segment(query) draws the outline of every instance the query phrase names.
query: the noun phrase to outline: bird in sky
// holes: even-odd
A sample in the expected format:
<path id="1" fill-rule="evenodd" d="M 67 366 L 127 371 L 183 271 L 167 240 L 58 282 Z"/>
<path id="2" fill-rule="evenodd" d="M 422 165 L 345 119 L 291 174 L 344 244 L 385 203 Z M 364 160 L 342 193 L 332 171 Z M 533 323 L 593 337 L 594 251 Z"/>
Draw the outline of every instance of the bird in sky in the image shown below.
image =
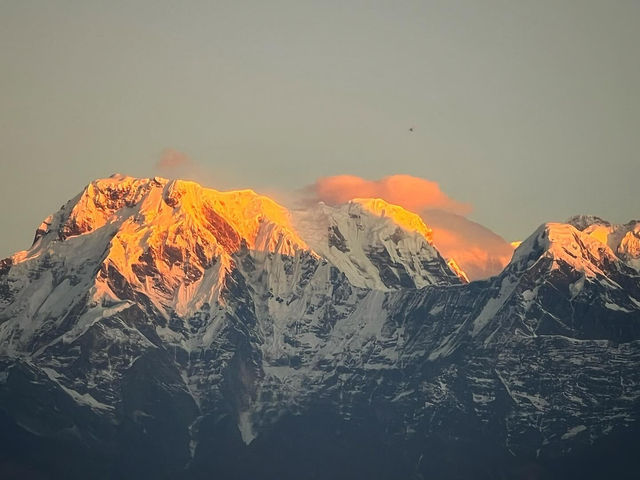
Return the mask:
<path id="1" fill-rule="evenodd" d="M 411 132 L 415 131 L 414 130 L 414 127 L 410 127 L 409 130 Z"/>

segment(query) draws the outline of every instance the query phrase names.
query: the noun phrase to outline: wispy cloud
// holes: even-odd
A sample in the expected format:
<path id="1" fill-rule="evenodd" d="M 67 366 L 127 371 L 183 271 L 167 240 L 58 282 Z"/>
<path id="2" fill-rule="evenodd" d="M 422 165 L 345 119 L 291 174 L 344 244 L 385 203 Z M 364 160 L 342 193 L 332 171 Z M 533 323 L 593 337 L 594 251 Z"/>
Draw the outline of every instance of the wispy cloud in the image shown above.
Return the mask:
<path id="1" fill-rule="evenodd" d="M 187 154 L 172 148 L 165 148 L 155 165 L 155 166 L 159 171 L 170 172 L 174 172 L 187 169 L 192 169 L 196 166 L 192 159 Z"/>
<path id="2" fill-rule="evenodd" d="M 157 175 L 172 179 L 177 179 L 192 180 L 211 188 L 222 190 L 229 188 L 229 172 L 224 165 L 211 165 L 203 164 L 184 152 L 174 148 L 165 148 L 161 153 L 155 163 L 154 168 Z"/>

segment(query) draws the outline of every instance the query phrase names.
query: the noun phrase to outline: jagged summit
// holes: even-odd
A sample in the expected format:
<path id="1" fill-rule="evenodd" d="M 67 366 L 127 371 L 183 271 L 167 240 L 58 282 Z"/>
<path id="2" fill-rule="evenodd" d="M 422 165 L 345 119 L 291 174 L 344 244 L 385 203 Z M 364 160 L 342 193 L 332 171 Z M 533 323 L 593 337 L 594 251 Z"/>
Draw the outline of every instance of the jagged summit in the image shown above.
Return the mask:
<path id="1" fill-rule="evenodd" d="M 195 182 L 182 180 L 170 180 L 158 177 L 147 179 L 135 178 L 117 174 L 105 179 L 96 180 L 90 183 L 75 202 L 61 230 L 63 238 L 88 232 L 101 227 L 107 223 L 117 222 L 135 212 L 135 222 L 141 225 L 164 227 L 186 221 L 185 227 L 194 228 L 199 231 L 213 231 L 217 227 L 225 238 L 221 240 L 227 250 L 237 248 L 240 239 L 244 240 L 249 248 L 273 251 L 277 249 L 283 253 L 292 253 L 294 248 L 306 248 L 305 244 L 292 229 L 288 211 L 269 198 L 248 190 L 222 192 L 202 187 Z M 287 237 L 289 241 L 282 245 L 278 245 L 278 236 L 266 237 L 274 230 Z"/>
<path id="2" fill-rule="evenodd" d="M 45 220 L 38 229 L 32 247 L 11 257 L 11 263 L 16 264 L 30 260 L 37 261 L 43 257 L 78 260 L 78 270 L 95 263 L 99 269 L 95 282 L 96 300 L 121 297 L 111 284 L 115 273 L 135 291 L 143 292 L 159 310 L 164 311 L 168 308 L 183 313 L 218 297 L 226 276 L 233 266 L 232 256 L 242 248 L 260 252 L 293 256 L 309 249 L 291 226 L 289 211 L 272 200 L 249 190 L 222 192 L 204 188 L 195 182 L 158 178 L 136 178 L 115 174 L 108 178 L 95 180 L 59 211 Z"/>
<path id="3" fill-rule="evenodd" d="M 519 245 L 514 252 L 511 265 L 529 266 L 542 257 L 565 263 L 575 270 L 591 276 L 604 275 L 603 271 L 612 268 L 633 268 L 638 270 L 640 255 L 640 222 L 632 221 L 624 225 L 615 225 L 596 217 L 573 217 L 571 223 L 547 223 L 542 225 L 528 238 Z M 580 228 L 575 227 L 576 222 Z"/>
<path id="4" fill-rule="evenodd" d="M 625 224 L 614 224 L 597 216 L 585 215 L 578 215 L 570 218 L 567 223 L 573 226 L 578 230 L 597 240 L 608 247 L 614 255 L 620 258 L 628 265 L 640 271 L 640 221 L 632 220 Z"/>
<path id="5" fill-rule="evenodd" d="M 537 262 L 542 258 L 548 258 L 554 262 L 559 261 L 565 261 L 574 268 L 594 276 L 599 262 L 605 259 L 611 261 L 615 259 L 613 253 L 600 242 L 583 233 L 572 225 L 560 223 L 547 223 L 542 225 L 516 248 L 510 265 L 518 265 L 524 268 L 529 268 L 533 263 Z"/>

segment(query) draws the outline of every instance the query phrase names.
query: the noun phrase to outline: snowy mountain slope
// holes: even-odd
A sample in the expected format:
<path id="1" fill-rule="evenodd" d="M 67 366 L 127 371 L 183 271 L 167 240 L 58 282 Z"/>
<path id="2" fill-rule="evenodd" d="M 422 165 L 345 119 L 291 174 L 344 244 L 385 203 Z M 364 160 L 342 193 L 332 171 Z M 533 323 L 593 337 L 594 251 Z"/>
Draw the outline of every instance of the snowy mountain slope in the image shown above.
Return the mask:
<path id="1" fill-rule="evenodd" d="M 438 349 L 431 353 L 431 359 L 450 354 L 455 344 L 471 341 L 486 344 L 493 342 L 507 342 L 514 336 L 551 334 L 580 339 L 604 339 L 617 342 L 637 339 L 640 334 L 639 312 L 640 302 L 640 277 L 623 256 L 619 257 L 605 244 L 588 233 L 579 231 L 570 224 L 549 223 L 541 226 L 517 248 L 510 263 L 499 276 L 477 284 L 486 286 L 479 295 L 481 308 L 473 312 L 452 337 L 446 337 Z"/>
<path id="2" fill-rule="evenodd" d="M 430 243 L 429 228 L 407 212 L 376 200 L 357 200 L 338 207 L 321 206 L 290 216 L 281 206 L 250 191 L 216 193 L 189 182 L 117 177 L 94 182 L 40 227 L 33 246 L 0 264 L 0 451 L 11 452 L 11 461 L 56 474 L 55 478 L 209 478 L 299 478 L 308 474 L 309 478 L 511 478 L 532 462 L 552 475 L 574 464 L 576 478 L 598 473 L 575 452 L 597 452 L 603 442 L 624 453 L 622 438 L 634 437 L 640 407 L 640 278 L 633 265 L 635 225 L 613 228 L 607 237 L 567 224 L 545 224 L 518 247 L 512 261 L 498 277 L 462 284 Z M 619 462 L 626 467 L 636 457 L 629 455 Z"/>
<path id="3" fill-rule="evenodd" d="M 417 215 L 380 199 L 354 199 L 348 203 L 334 207 L 321 203 L 309 209 L 294 212 L 295 226 L 313 250 L 342 271 L 354 286 L 380 289 L 409 288 L 460 283 L 461 278 L 467 280 L 463 272 L 457 273 L 447 264 L 433 245 L 432 232 Z"/>

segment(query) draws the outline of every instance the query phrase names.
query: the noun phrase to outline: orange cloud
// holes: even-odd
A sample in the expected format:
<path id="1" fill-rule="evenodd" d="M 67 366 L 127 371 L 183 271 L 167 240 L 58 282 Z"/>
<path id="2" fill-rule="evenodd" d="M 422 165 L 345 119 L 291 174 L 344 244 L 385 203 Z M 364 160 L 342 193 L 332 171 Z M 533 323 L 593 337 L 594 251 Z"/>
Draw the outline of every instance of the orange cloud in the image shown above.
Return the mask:
<path id="1" fill-rule="evenodd" d="M 436 182 L 407 175 L 394 175 L 373 181 L 350 175 L 340 175 L 320 179 L 306 189 L 314 200 L 320 200 L 330 204 L 344 203 L 354 198 L 381 198 L 390 203 L 401 206 L 420 215 L 428 226 L 433 229 L 433 242 L 445 259 L 453 258 L 471 280 L 486 278 L 499 273 L 509 261 L 514 248 L 501 237 L 485 227 L 464 217 L 472 210 L 469 204 L 456 201 L 444 193 Z"/>
<path id="2" fill-rule="evenodd" d="M 181 169 L 186 167 L 189 168 L 193 167 L 193 162 L 188 155 L 172 148 L 167 148 L 162 153 L 161 157 L 156 163 L 156 168 L 167 171 L 168 170 Z"/>
<path id="3" fill-rule="evenodd" d="M 390 203 L 401 206 L 411 211 L 418 212 L 426 208 L 436 208 L 459 214 L 468 214 L 471 210 L 470 205 L 453 200 L 442 191 L 436 182 L 408 175 L 392 175 L 373 181 L 350 175 L 340 175 L 318 179 L 310 188 L 311 192 L 319 199 L 330 204 L 344 203 L 354 198 L 381 198 Z"/>
<path id="4" fill-rule="evenodd" d="M 499 274 L 510 260 L 514 248 L 501 237 L 487 228 L 462 216 L 440 210 L 428 209 L 419 213 L 425 222 L 433 231 L 433 240 L 436 247 L 445 258 L 453 258 L 465 272 L 472 281 Z"/>

